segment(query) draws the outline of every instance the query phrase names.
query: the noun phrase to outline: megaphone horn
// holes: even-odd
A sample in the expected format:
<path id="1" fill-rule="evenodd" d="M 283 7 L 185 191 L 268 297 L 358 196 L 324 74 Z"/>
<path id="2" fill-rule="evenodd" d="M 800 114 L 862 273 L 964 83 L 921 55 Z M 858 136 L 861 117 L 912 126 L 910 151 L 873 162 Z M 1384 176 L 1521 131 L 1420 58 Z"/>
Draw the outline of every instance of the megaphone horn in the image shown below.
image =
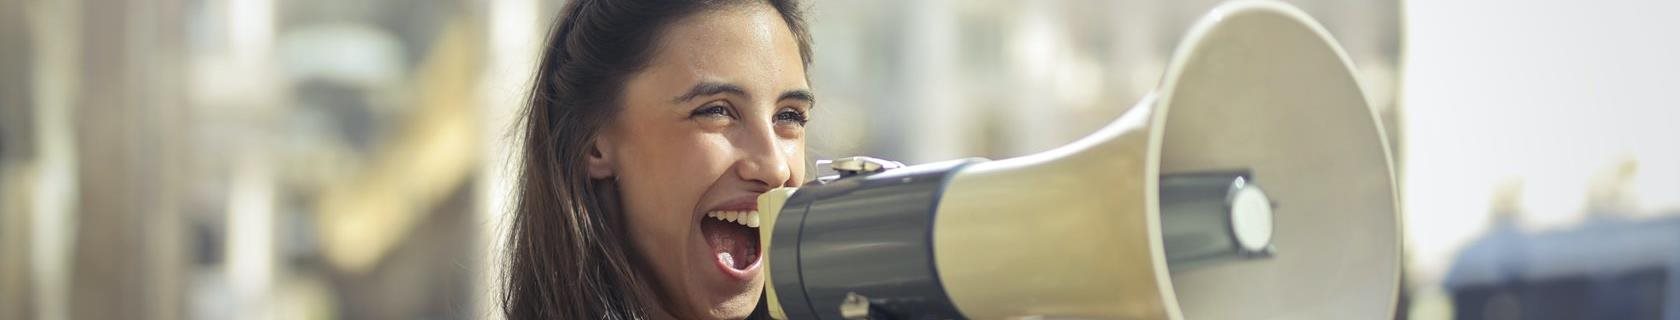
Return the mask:
<path id="1" fill-rule="evenodd" d="M 1348 60 L 1325 30 L 1297 9 L 1278 2 L 1250 1 L 1224 4 L 1194 26 L 1174 54 L 1160 87 L 1114 122 L 1069 145 L 1033 155 L 995 161 L 966 159 L 894 168 L 859 159 L 844 159 L 860 165 L 842 177 L 764 194 L 759 202 L 767 226 L 760 229 L 767 270 L 766 308 L 773 317 L 791 319 L 915 318 L 920 319 L 1046 317 L 1176 319 L 1371 319 L 1393 315 L 1400 266 L 1399 217 L 1390 155 L 1378 119 L 1361 91 Z"/>

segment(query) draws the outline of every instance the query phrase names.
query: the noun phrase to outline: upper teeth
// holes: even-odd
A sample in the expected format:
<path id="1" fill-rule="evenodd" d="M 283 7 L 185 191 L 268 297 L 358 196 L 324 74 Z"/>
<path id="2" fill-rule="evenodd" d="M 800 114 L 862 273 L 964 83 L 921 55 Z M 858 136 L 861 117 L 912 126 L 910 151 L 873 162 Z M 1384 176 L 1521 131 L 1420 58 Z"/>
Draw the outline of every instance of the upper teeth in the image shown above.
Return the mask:
<path id="1" fill-rule="evenodd" d="M 724 221 L 733 222 L 745 226 L 753 228 L 759 227 L 760 223 L 759 213 L 756 211 L 713 211 L 706 214 L 709 217 Z"/>

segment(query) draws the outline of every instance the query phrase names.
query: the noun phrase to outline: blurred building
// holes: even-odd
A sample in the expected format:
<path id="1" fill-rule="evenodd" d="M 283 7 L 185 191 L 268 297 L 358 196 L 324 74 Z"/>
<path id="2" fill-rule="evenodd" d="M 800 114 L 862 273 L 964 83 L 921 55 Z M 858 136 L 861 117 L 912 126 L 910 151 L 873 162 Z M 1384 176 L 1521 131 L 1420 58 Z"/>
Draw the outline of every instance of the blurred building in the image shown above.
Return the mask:
<path id="1" fill-rule="evenodd" d="M 1570 229 L 1533 233 L 1521 231 L 1512 221 L 1501 222 L 1461 251 L 1442 284 L 1452 297 L 1454 319 L 1680 319 L 1680 280 L 1674 276 L 1680 268 L 1680 215 L 1645 219 L 1598 216 Z"/>
<path id="2" fill-rule="evenodd" d="M 504 192 L 489 191 L 503 183 L 507 121 L 516 104 L 547 17 L 558 1 L 494 1 L 50 0 L 6 0 L 0 8 L 0 156 L 0 319 L 166 319 L 481 318 L 492 315 L 496 215 Z"/>
<path id="3" fill-rule="evenodd" d="M 1122 114 L 1158 84 L 1173 48 L 1194 22 L 1222 1 L 1083 0 L 1035 1 L 868 1 L 814 2 L 811 20 L 818 59 L 811 76 L 823 102 L 813 123 L 813 153 L 827 157 L 867 154 L 917 163 L 973 156 L 1003 158 L 1047 150 L 1086 135 Z M 1307 1 L 1289 1 L 1321 21 L 1347 50 L 1372 101 L 1384 116 L 1393 137 L 1397 70 L 1400 51 L 1399 3 L 1395 1 Z"/>

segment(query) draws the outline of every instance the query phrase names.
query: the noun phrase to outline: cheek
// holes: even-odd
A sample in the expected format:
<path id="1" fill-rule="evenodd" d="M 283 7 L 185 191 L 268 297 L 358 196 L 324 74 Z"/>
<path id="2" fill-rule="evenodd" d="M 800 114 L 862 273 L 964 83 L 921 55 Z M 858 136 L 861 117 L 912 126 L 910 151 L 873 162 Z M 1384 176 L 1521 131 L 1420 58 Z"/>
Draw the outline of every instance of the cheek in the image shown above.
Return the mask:
<path id="1" fill-rule="evenodd" d="M 660 243 L 643 243 L 653 248 L 666 247 L 664 243 L 685 237 L 692 225 L 700 201 L 705 193 L 723 172 L 720 164 L 723 157 L 706 137 L 694 134 L 671 134 L 661 138 L 641 141 L 635 152 L 623 154 L 624 170 L 621 174 L 621 190 L 631 229 L 638 239 Z"/>

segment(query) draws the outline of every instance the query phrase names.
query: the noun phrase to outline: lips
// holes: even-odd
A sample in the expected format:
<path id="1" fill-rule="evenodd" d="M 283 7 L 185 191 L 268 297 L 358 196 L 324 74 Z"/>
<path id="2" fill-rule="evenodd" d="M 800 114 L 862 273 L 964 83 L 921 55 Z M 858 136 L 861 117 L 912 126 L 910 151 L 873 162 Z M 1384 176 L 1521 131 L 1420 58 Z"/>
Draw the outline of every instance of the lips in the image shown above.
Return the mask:
<path id="1" fill-rule="evenodd" d="M 719 210 L 709 212 L 701 220 L 701 231 L 719 266 L 737 272 L 743 272 L 749 269 L 759 261 L 759 236 L 757 228 L 759 224 L 759 216 L 757 210 Z"/>

